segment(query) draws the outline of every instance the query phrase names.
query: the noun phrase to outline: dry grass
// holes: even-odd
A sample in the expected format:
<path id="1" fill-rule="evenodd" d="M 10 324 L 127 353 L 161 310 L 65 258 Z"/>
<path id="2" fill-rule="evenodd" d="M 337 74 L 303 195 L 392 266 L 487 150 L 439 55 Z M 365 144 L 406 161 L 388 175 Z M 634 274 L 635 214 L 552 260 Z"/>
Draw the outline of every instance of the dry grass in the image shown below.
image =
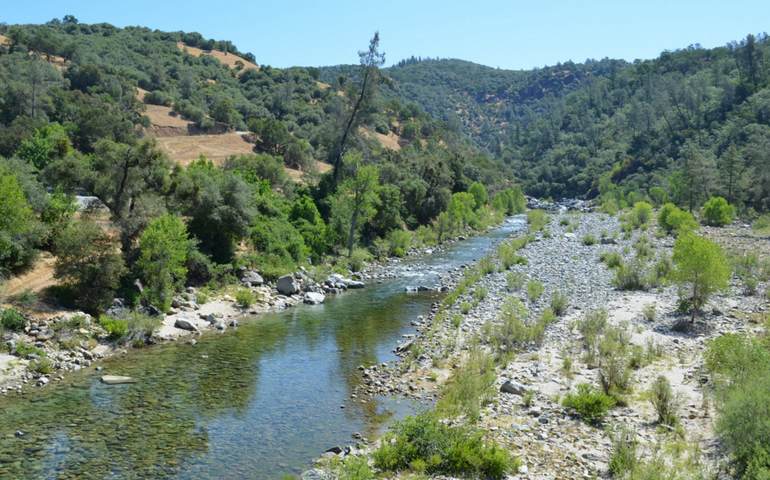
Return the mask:
<path id="1" fill-rule="evenodd" d="M 172 161 L 181 165 L 187 165 L 203 155 L 217 165 L 221 165 L 228 156 L 253 153 L 253 145 L 240 134 L 234 132 L 221 134 L 165 137 L 160 137 L 156 139 L 159 146 L 168 156 Z"/>
<path id="2" fill-rule="evenodd" d="M 47 252 L 43 252 L 31 269 L 17 276 L 12 277 L 3 284 L 2 293 L 4 297 L 10 297 L 18 295 L 27 291 L 37 293 L 50 286 L 57 284 L 53 276 L 54 271 L 55 257 Z"/>
<path id="3" fill-rule="evenodd" d="M 240 57 L 231 53 L 227 53 L 217 50 L 205 51 L 196 47 L 188 46 L 181 42 L 177 42 L 177 47 L 181 50 L 193 56 L 198 57 L 205 55 L 216 58 L 219 62 L 228 67 L 233 69 L 237 68 L 239 61 L 243 66 L 242 71 L 250 69 L 258 70 L 259 66 Z"/>
<path id="4" fill-rule="evenodd" d="M 0 45 L 9 45 L 11 44 L 11 40 L 7 37 L 2 35 L 0 35 Z"/>
<path id="5" fill-rule="evenodd" d="M 362 128 L 361 132 L 364 136 L 368 138 L 372 138 L 378 141 L 383 147 L 391 150 L 398 151 L 401 149 L 400 140 L 401 140 L 399 136 L 392 132 L 389 131 L 387 135 L 383 134 L 367 129 Z"/>
<path id="6" fill-rule="evenodd" d="M 158 127 L 169 127 L 185 129 L 185 131 L 192 122 L 183 119 L 178 115 L 174 115 L 171 108 L 163 106 L 146 104 L 146 109 L 144 115 L 148 117 L 152 125 Z"/>

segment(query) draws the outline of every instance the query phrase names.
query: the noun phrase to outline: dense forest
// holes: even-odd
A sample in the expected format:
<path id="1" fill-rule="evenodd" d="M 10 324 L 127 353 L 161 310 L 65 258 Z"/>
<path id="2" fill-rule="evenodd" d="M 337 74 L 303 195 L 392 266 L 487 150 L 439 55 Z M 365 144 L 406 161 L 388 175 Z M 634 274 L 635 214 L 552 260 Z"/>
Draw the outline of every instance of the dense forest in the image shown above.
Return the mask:
<path id="1" fill-rule="evenodd" d="M 712 195 L 720 195 L 737 204 L 743 212 L 770 208 L 770 178 L 765 167 L 770 163 L 770 116 L 770 73 L 767 59 L 770 55 L 770 43 L 765 35 L 748 35 L 744 40 L 709 50 L 696 45 L 680 50 L 663 52 L 657 59 L 628 62 L 608 59 L 564 64 L 527 71 L 510 71 L 491 68 L 459 60 L 410 58 L 383 71 L 392 82 L 388 82 L 385 95 L 417 104 L 449 127 L 470 137 L 474 142 L 512 167 L 528 193 L 537 196 L 565 197 L 602 194 L 623 206 L 629 193 L 647 195 L 659 203 L 667 198 L 693 209 Z M 351 75 L 350 67 L 331 67 L 322 71 L 322 78 L 329 80 L 340 74 Z"/>
<path id="2" fill-rule="evenodd" d="M 524 206 L 521 191 L 514 191 L 501 163 L 414 105 L 381 96 L 379 37 L 375 34 L 354 78 L 340 79 L 332 85 L 320 82 L 318 68 L 280 69 L 254 65 L 255 56 L 239 52 L 230 42 L 205 39 L 197 33 L 163 32 L 138 27 L 118 28 L 108 24 L 86 25 L 69 16 L 40 25 L 0 25 L 0 253 L 0 274 L 11 275 L 31 266 L 37 253 L 46 249 L 56 256 L 56 275 L 66 287 L 60 296 L 94 312 L 108 306 L 116 292 L 132 300 L 167 309 L 172 293 L 183 285 L 226 281 L 240 267 L 256 268 L 269 278 L 293 271 L 300 265 L 334 265 L 357 268 L 371 256 L 402 255 L 412 246 L 436 243 L 470 229 L 481 228 Z M 153 138 L 148 109 L 159 105 L 189 124 L 182 136 L 242 131 L 253 141 L 253 153 L 233 156 L 216 163 L 202 156 L 188 164 L 175 163 Z M 107 208 L 106 216 L 76 207 L 76 197 L 95 196 Z M 311 180 L 296 183 L 285 174 L 285 166 L 309 172 Z M 311 179 L 319 163 L 332 165 L 331 173 Z M 398 139 L 395 147 L 385 148 L 376 135 Z"/>

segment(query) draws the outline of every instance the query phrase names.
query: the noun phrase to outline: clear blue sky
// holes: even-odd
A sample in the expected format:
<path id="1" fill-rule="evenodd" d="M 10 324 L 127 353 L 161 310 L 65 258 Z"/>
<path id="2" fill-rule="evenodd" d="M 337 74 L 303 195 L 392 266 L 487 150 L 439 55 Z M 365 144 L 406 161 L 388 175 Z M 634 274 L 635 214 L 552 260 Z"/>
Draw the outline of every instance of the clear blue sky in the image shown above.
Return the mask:
<path id="1" fill-rule="evenodd" d="M 66 14 L 75 15 L 82 23 L 107 22 L 117 26 L 138 25 L 170 31 L 198 31 L 206 37 L 231 40 L 243 51 L 253 51 L 259 63 L 282 67 L 294 65 L 326 65 L 357 62 L 356 52 L 365 47 L 374 30 L 380 30 L 382 47 L 390 64 L 410 55 L 459 58 L 500 68 L 528 68 L 553 64 L 560 61 L 607 57 L 629 59 L 656 57 L 662 50 L 681 48 L 697 42 L 706 47 L 719 46 L 746 35 L 770 30 L 770 0 L 637 0 L 548 1 L 532 0 L 424 0 L 368 1 L 254 0 L 250 1 L 218 0 L 169 1 L 165 0 L 6 0 L 0 15 L 0 21 L 8 23 L 41 23 Z"/>

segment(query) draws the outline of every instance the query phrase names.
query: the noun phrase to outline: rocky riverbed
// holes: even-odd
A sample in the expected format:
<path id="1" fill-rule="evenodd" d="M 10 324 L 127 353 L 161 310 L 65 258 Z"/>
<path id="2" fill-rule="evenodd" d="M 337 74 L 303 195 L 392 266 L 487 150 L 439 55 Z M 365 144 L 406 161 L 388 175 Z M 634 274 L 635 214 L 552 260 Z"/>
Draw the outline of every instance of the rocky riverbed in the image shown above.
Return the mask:
<path id="1" fill-rule="evenodd" d="M 404 360 L 385 365 L 360 366 L 366 382 L 355 395 L 398 394 L 419 399 L 436 399 L 455 369 L 461 364 L 471 340 L 479 337 L 484 329 L 499 322 L 501 306 L 513 295 L 526 305 L 533 319 L 549 306 L 550 297 L 557 291 L 567 296 L 569 306 L 565 314 L 547 327 L 543 341 L 522 350 L 511 361 L 497 367 L 496 394 L 482 410 L 479 425 L 521 459 L 523 466 L 514 479 L 566 479 L 607 477 L 612 434 L 623 427 L 637 433 L 641 455 L 651 459 L 674 444 L 703 465 L 702 469 L 713 472 L 722 455 L 714 430 L 715 417 L 702 355 L 708 340 L 725 333 L 759 330 L 758 320 L 768 311 L 767 301 L 762 295 L 747 296 L 736 279 L 727 291 L 712 298 L 704 315 L 693 325 L 677 311 L 677 287 L 665 284 L 643 291 L 620 291 L 613 284 L 613 271 L 599 261 L 603 252 L 616 252 L 629 263 L 635 255 L 640 235 L 646 237 L 650 262 L 671 257 L 672 238 L 656 236 L 653 230 L 623 235 L 617 218 L 598 213 L 559 213 L 552 214 L 550 224 L 518 253 L 527 260 L 511 268 L 527 283 L 530 279 L 543 285 L 543 294 L 536 299 L 529 298 L 525 288 L 511 288 L 507 270 L 487 274 L 457 300 L 437 325 L 438 303 L 428 317 L 414 319 L 419 334 L 395 347 Z M 600 427 L 587 424 L 562 405 L 561 399 L 579 383 L 599 384 L 598 370 L 584 359 L 583 339 L 575 324 L 589 312 L 601 309 L 607 312 L 608 324 L 619 328 L 628 335 L 633 351 L 644 352 L 648 359 L 631 372 L 631 388 L 624 398 L 626 403 L 613 409 Z M 667 378 L 673 390 L 679 425 L 675 433 L 659 426 L 647 392 L 660 374 Z M 461 268 L 443 277 L 443 287 L 453 288 L 464 274 Z M 718 232 L 724 246 L 730 250 L 729 234 Z M 473 292 L 482 289 L 487 293 L 480 301 Z"/>

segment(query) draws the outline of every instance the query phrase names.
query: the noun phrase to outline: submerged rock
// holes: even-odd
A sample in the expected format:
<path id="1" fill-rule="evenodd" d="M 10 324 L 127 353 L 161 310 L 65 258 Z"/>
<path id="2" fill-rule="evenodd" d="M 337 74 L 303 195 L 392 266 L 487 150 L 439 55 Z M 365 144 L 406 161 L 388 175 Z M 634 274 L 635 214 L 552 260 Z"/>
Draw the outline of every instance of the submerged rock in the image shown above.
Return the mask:
<path id="1" fill-rule="evenodd" d="M 133 378 L 128 376 L 108 375 L 104 375 L 101 377 L 101 381 L 106 384 L 110 385 L 125 384 L 136 383 L 136 380 Z"/>

